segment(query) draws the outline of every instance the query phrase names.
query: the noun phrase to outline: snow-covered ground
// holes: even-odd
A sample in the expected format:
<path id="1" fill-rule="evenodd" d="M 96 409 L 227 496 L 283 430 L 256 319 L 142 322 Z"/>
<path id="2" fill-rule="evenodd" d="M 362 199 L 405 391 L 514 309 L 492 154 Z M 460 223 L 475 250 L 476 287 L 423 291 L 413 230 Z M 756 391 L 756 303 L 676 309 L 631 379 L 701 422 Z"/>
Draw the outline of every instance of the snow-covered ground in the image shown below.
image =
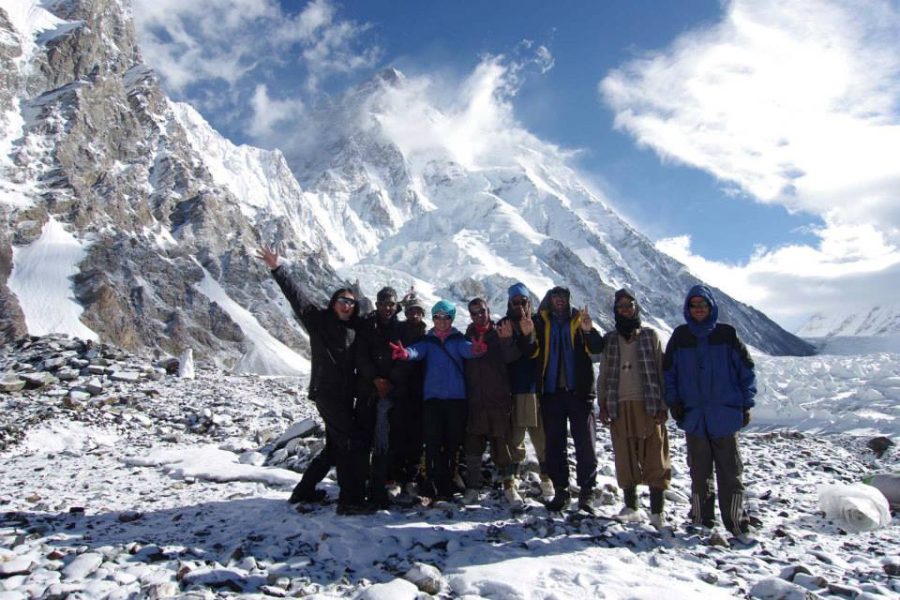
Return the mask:
<path id="1" fill-rule="evenodd" d="M 89 399 L 73 400 L 65 382 L 37 391 L 1 394 L 0 428 L 13 440 L 0 458 L 0 598 L 111 598 L 214 597 L 411 598 L 428 597 L 409 581 L 412 572 L 439 571 L 437 597 L 520 599 L 543 598 L 613 598 L 824 597 L 888 598 L 900 595 L 900 539 L 897 519 L 875 531 L 855 532 L 845 523 L 825 517 L 818 503 L 818 485 L 858 482 L 868 473 L 898 468 L 896 447 L 877 459 L 865 444 L 878 433 L 897 441 L 900 424 L 900 355 L 876 354 L 861 357 L 757 358 L 761 393 L 750 431 L 742 437 L 750 511 L 761 521 L 756 545 L 717 546 L 714 536 L 685 530 L 689 488 L 681 433 L 672 428 L 672 450 L 676 472 L 668 504 L 670 528 L 658 532 L 645 524 L 622 524 L 610 519 L 620 507 L 607 431 L 598 431 L 602 495 L 597 518 L 574 512 L 550 513 L 532 497 L 537 488 L 533 472 L 525 477 L 520 490 L 531 497 L 526 512 L 513 516 L 493 492 L 477 506 L 397 507 L 368 516 L 337 517 L 332 503 L 298 512 L 285 501 L 299 474 L 287 467 L 303 468 L 322 441 L 304 422 L 316 413 L 303 398 L 303 380 L 230 375 L 198 366 L 196 380 L 158 375 L 133 383 L 100 376 L 105 390 Z M 283 433 L 297 423 L 306 436 L 287 441 Z M 0 357 L 0 371 L 13 369 L 14 356 Z M 330 499 L 336 497 L 336 484 L 330 476 L 325 483 Z"/>

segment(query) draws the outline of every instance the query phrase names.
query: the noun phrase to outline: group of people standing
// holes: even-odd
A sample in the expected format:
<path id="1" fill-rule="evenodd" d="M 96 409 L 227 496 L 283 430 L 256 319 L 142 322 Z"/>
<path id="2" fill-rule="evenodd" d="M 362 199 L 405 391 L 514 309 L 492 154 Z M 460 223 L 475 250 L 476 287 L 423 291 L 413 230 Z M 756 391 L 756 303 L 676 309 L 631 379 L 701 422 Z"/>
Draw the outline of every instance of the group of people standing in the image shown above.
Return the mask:
<path id="1" fill-rule="evenodd" d="M 614 294 L 615 330 L 601 336 L 587 310 L 573 308 L 568 288 L 557 286 L 548 291 L 536 310 L 532 310 L 531 292 L 522 282 L 509 287 L 506 314 L 495 322 L 485 299 L 476 298 L 467 303 L 471 323 L 463 333 L 453 326 L 457 306 L 443 299 L 431 308 L 432 329 L 425 328 L 425 306 L 411 293 L 402 298 L 389 286 L 378 291 L 374 312 L 361 317 L 357 296 L 347 287 L 336 291 L 325 308 L 315 307 L 280 263 L 277 252 L 262 246 L 257 255 L 267 265 L 310 338 L 312 365 L 309 393 L 325 425 L 326 447 L 310 464 L 291 496 L 290 502 L 322 502 L 326 492 L 316 487 L 332 466 L 337 470 L 339 514 L 360 514 L 387 507 L 398 493 L 438 502 L 462 492 L 463 503 L 475 503 L 484 492 L 483 454 L 488 450 L 511 509 L 524 507 L 518 480 L 528 434 L 539 463 L 541 497 L 549 510 L 562 510 L 571 504 L 567 437 L 574 439 L 578 509 L 593 515 L 597 474 L 595 398 L 601 423 L 611 428 L 617 480 L 626 503 L 619 515 L 624 520 L 643 519 L 636 486 L 650 486 L 650 521 L 659 528 L 665 523 L 664 498 L 672 476 L 666 423 L 669 412 L 686 434 L 692 489 L 691 521 L 709 527 L 715 522 L 714 508 L 717 486 L 723 525 L 736 535 L 747 534 L 750 522 L 743 506 L 742 464 L 736 432 L 748 424 L 755 393 L 754 365 L 733 327 L 718 323 L 718 308 L 710 289 L 697 285 L 689 291 L 684 306 L 685 324 L 675 329 L 664 353 L 656 331 L 642 324 L 636 295 L 624 288 Z M 595 388 L 594 361 L 602 364 Z"/>

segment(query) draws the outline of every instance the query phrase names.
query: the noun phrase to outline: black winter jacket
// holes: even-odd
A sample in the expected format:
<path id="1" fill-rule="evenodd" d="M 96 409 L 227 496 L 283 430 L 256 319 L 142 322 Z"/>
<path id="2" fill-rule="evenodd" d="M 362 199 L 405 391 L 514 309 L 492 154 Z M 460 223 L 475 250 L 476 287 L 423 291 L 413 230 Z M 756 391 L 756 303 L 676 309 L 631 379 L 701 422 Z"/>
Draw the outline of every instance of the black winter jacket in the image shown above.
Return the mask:
<path id="1" fill-rule="evenodd" d="M 354 309 L 353 315 L 349 321 L 341 321 L 334 312 L 333 307 L 340 290 L 333 294 L 326 308 L 319 308 L 312 304 L 284 267 L 280 266 L 271 272 L 300 322 L 309 335 L 311 348 L 311 372 L 309 388 L 309 398 L 317 403 L 323 399 L 352 399 L 355 393 L 356 363 L 356 329 L 359 325 L 358 306 Z"/>

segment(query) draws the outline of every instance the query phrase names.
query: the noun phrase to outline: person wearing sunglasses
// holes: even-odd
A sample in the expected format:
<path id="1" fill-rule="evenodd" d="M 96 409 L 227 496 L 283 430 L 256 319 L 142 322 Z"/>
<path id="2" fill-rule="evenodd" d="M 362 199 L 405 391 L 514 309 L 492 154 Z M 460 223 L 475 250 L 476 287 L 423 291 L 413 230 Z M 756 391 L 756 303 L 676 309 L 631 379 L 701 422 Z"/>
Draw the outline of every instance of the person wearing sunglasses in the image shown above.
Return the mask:
<path id="1" fill-rule="evenodd" d="M 400 308 L 397 291 L 386 285 L 376 293 L 375 310 L 363 317 L 358 331 L 357 350 L 358 385 L 357 412 L 372 431 L 372 449 L 369 500 L 381 509 L 387 509 L 389 505 L 388 483 L 395 460 L 396 443 L 391 443 L 397 436 L 397 430 L 405 425 L 397 421 L 394 409 L 395 402 L 392 353 L 389 343 L 401 340 L 400 324 L 397 315 Z"/>
<path id="2" fill-rule="evenodd" d="M 481 355 L 487 350 L 483 342 L 470 342 L 452 324 L 456 314 L 456 306 L 448 300 L 440 300 L 431 309 L 433 327 L 422 340 L 407 348 L 400 342 L 391 344 L 393 359 L 404 361 L 424 361 L 425 369 L 423 415 L 423 434 L 425 450 L 425 481 L 420 492 L 424 502 L 451 499 L 455 491 L 452 480 L 457 468 L 459 449 L 464 439 L 467 414 L 466 385 L 464 371 L 464 361 Z"/>
<path id="3" fill-rule="evenodd" d="M 685 433 L 692 494 L 691 518 L 694 525 L 710 528 L 716 526 L 714 508 L 717 489 L 719 506 L 724 527 L 739 538 L 750 534 L 750 520 L 744 508 L 743 466 L 738 441 L 738 431 L 748 425 L 756 393 L 755 368 L 747 349 L 731 325 L 718 323 L 719 309 L 711 290 L 703 285 L 696 285 L 687 293 L 683 310 L 686 323 L 675 329 L 667 345 L 664 358 L 665 400 L 677 424 Z"/>
<path id="4" fill-rule="evenodd" d="M 464 445 L 467 472 L 464 499 L 465 504 L 476 504 L 483 484 L 482 459 L 489 443 L 492 459 L 502 479 L 504 497 L 512 510 L 521 510 L 525 504 L 518 491 L 518 483 L 509 445 L 511 432 L 512 400 L 506 364 L 516 358 L 511 335 L 501 336 L 491 318 L 489 308 L 483 298 L 474 298 L 467 304 L 472 321 L 465 333 L 466 340 L 483 342 L 487 349 L 480 357 L 469 360 L 465 363 L 466 386 L 468 401 L 468 415 Z"/>
<path id="5" fill-rule="evenodd" d="M 576 453 L 576 479 L 579 489 L 578 508 L 586 513 L 595 514 L 594 504 L 598 462 L 595 450 L 596 422 L 593 410 L 595 376 L 592 356 L 603 352 L 603 338 L 594 326 L 586 307 L 579 310 L 571 307 L 569 288 L 557 286 L 547 292 L 534 319 L 538 348 L 540 404 L 546 437 L 546 467 L 555 488 L 555 495 L 546 505 L 549 510 L 558 511 L 568 507 L 570 499 L 567 450 L 568 431 L 571 431 Z"/>
<path id="6" fill-rule="evenodd" d="M 538 346 L 532 312 L 531 293 L 525 284 L 518 282 L 508 288 L 508 301 L 506 314 L 497 325 L 499 335 L 512 337 L 515 360 L 507 365 L 513 404 L 512 426 L 509 444 L 517 478 L 526 456 L 525 438 L 527 433 L 538 459 L 540 495 L 543 500 L 548 501 L 555 495 L 554 486 L 546 470 L 545 437 L 537 390 Z"/>
<path id="7" fill-rule="evenodd" d="M 355 405 L 356 383 L 356 330 L 359 326 L 358 303 L 355 293 L 349 288 L 339 288 L 332 295 L 326 308 L 321 308 L 312 303 L 307 294 L 279 261 L 279 254 L 267 245 L 257 249 L 257 257 L 268 267 L 301 324 L 309 335 L 311 350 L 311 371 L 308 396 L 314 403 L 325 426 L 326 445 L 322 452 L 311 462 L 291 495 L 289 503 L 321 502 L 326 498 L 326 492 L 315 487 L 325 477 L 332 466 L 336 467 L 339 492 L 337 512 L 346 515 L 371 513 L 374 509 L 366 500 L 366 483 L 368 476 L 369 436 L 357 417 Z"/>
<path id="8" fill-rule="evenodd" d="M 610 427 L 617 483 L 623 491 L 625 505 L 617 517 L 624 521 L 642 521 L 646 515 L 639 507 L 637 485 L 648 485 L 650 489 L 651 524 L 658 529 L 665 525 L 664 492 L 669 486 L 672 472 L 666 423 L 668 412 L 663 396 L 664 386 L 661 343 L 655 330 L 642 324 L 640 316 L 640 307 L 633 292 L 623 287 L 615 293 L 613 304 L 615 330 L 605 334 L 605 345 L 597 387 L 600 422 Z"/>

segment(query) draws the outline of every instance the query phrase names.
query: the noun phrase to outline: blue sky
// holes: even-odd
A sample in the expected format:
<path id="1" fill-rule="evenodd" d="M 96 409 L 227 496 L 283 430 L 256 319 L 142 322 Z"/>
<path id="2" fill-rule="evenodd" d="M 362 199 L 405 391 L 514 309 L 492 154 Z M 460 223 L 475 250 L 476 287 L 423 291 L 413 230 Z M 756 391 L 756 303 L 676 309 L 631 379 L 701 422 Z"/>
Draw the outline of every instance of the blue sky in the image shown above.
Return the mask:
<path id="1" fill-rule="evenodd" d="M 235 142 L 275 148 L 290 145 L 284 134 L 319 99 L 366 79 L 382 67 L 395 66 L 410 78 L 427 78 L 448 103 L 487 60 L 503 66 L 494 85 L 510 124 L 573 153 L 571 163 L 639 229 L 705 279 L 767 312 L 791 329 L 812 312 L 859 310 L 874 300 L 895 299 L 900 283 L 900 160 L 900 122 L 900 19 L 896 2 L 800 0 L 562 2 L 520 1 L 467 2 L 210 0 L 135 0 L 135 16 L 145 60 L 158 71 L 170 96 L 193 103 L 215 127 Z M 845 287 L 850 280 L 867 291 L 848 302 Z"/>

